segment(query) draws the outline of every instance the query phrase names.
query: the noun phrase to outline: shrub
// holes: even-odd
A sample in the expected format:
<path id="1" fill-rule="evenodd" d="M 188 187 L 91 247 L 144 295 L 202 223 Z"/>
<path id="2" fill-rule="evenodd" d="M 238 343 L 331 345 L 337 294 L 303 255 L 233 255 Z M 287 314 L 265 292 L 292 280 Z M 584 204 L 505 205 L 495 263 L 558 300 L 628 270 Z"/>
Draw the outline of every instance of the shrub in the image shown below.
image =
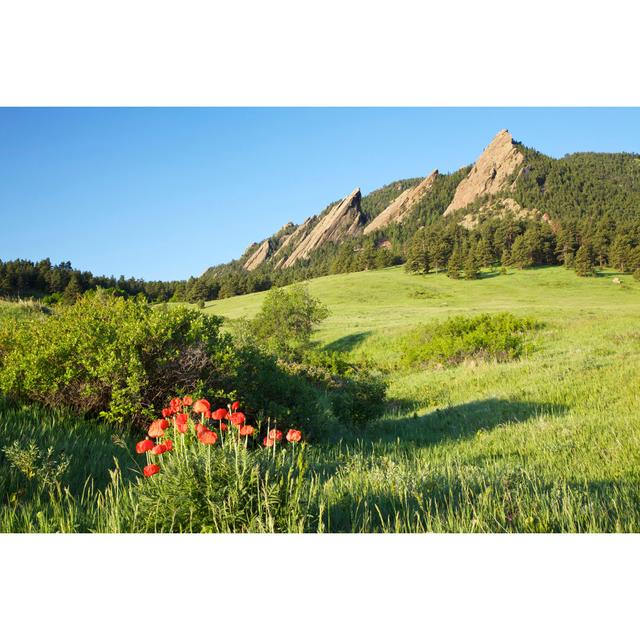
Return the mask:
<path id="1" fill-rule="evenodd" d="M 281 357 L 299 357 L 309 346 L 311 335 L 321 321 L 329 315 L 328 308 L 317 299 L 312 297 L 306 289 L 300 285 L 294 285 L 288 288 L 277 288 L 270 291 L 265 298 L 260 311 L 251 324 L 256 339 L 271 352 Z"/>
<path id="2" fill-rule="evenodd" d="M 194 391 L 206 384 L 213 385 L 228 352 L 229 340 L 219 334 L 220 320 L 182 307 L 153 307 L 141 299 L 126 299 L 101 291 L 84 295 L 73 305 L 60 307 L 55 314 L 22 321 L 6 320 L 0 326 L 0 392 L 12 398 L 40 403 L 52 407 L 64 407 L 83 415 L 98 415 L 113 423 L 143 423 L 174 391 Z"/>
<path id="3" fill-rule="evenodd" d="M 540 326 L 538 322 L 527 318 L 518 318 L 508 312 L 496 314 L 485 314 L 474 317 L 456 316 L 445 321 L 419 326 L 404 337 L 401 343 L 402 359 L 406 365 L 425 364 L 457 364 L 468 358 L 494 359 L 498 361 L 506 361 L 520 356 L 523 352 L 527 332 Z"/>

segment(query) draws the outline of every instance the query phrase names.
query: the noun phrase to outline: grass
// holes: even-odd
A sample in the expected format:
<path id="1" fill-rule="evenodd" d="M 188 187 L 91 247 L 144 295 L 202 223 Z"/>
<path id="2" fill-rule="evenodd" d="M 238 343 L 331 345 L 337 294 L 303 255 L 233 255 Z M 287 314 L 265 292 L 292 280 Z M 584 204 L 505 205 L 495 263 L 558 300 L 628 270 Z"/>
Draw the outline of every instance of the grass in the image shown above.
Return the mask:
<path id="1" fill-rule="evenodd" d="M 311 281 L 308 289 L 328 305 L 332 313 L 316 336 L 320 345 L 369 359 L 388 372 L 390 384 L 388 400 L 374 424 L 335 444 L 317 444 L 306 449 L 304 476 L 284 498 L 298 517 L 279 522 L 245 518 L 240 525 L 214 505 L 181 521 L 179 530 L 214 530 L 399 531 L 444 531 L 595 532 L 640 531 L 640 284 L 622 275 L 622 287 L 612 283 L 613 273 L 585 280 L 562 268 L 545 268 L 499 275 L 487 274 L 478 281 L 453 281 L 442 275 L 411 276 L 398 267 L 379 271 L 332 276 Z M 404 335 L 417 325 L 454 316 L 504 311 L 541 321 L 544 327 L 535 333 L 532 350 L 525 357 L 504 363 L 473 361 L 439 369 L 399 367 L 399 345 Z M 119 476 L 107 491 L 81 492 L 86 475 L 102 477 L 115 447 L 104 439 L 105 455 L 84 469 L 89 449 L 73 455 L 79 466 L 68 503 L 58 500 L 55 514 L 48 516 L 41 497 L 15 507 L 3 500 L 1 530 L 145 530 L 151 525 L 131 524 L 130 512 L 141 498 L 131 476 Z M 207 303 L 205 311 L 233 319 L 255 315 L 264 293 Z M 16 409 L 16 414 L 1 408 L 0 439 L 46 420 L 30 408 Z M 153 530 L 176 530 L 171 517 L 160 522 Z M 145 496 L 160 508 L 162 496 Z M 128 516 L 118 512 L 117 504 L 130 510 Z M 114 492 L 129 496 L 115 501 Z M 206 493 L 207 482 L 196 485 Z"/>

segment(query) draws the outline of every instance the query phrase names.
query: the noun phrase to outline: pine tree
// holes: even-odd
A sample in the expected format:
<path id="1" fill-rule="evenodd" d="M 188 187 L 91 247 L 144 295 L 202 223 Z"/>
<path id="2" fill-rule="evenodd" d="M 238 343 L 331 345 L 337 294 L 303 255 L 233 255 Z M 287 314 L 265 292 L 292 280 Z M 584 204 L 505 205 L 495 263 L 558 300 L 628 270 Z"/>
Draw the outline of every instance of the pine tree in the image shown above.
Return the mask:
<path id="1" fill-rule="evenodd" d="M 429 255 L 424 240 L 420 237 L 416 237 L 413 242 L 410 243 L 405 269 L 410 272 L 415 273 L 428 273 L 430 268 Z"/>
<path id="2" fill-rule="evenodd" d="M 448 277 L 455 279 L 459 279 L 463 268 L 461 251 L 459 245 L 455 244 L 447 265 Z"/>
<path id="3" fill-rule="evenodd" d="M 515 266 L 521 269 L 532 266 L 533 264 L 533 259 L 525 235 L 521 235 L 515 238 L 511 251 L 511 263 Z"/>
<path id="4" fill-rule="evenodd" d="M 467 253 L 464 263 L 464 278 L 470 280 L 479 278 L 479 272 L 474 250 L 470 248 Z"/>
<path id="5" fill-rule="evenodd" d="M 78 276 L 74 273 L 71 277 L 63 293 L 62 297 L 62 301 L 66 304 L 73 304 L 82 294 L 82 290 Z"/>
<path id="6" fill-rule="evenodd" d="M 575 255 L 574 266 L 575 271 L 578 276 L 586 277 L 595 275 L 595 254 L 593 248 L 590 244 L 582 244 Z"/>

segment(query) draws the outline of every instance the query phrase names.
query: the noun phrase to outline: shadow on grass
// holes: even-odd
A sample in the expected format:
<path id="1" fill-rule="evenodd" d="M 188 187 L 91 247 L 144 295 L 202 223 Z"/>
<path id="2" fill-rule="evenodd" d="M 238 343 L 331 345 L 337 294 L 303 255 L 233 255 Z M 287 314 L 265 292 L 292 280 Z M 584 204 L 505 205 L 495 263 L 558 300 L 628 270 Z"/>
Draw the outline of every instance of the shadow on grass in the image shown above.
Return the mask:
<path id="1" fill-rule="evenodd" d="M 384 418 L 360 436 L 366 441 L 380 443 L 397 441 L 428 445 L 447 440 L 464 439 L 472 437 L 480 430 L 490 430 L 508 423 L 523 422 L 533 418 L 551 415 L 563 415 L 568 409 L 565 405 L 548 403 L 525 402 L 494 398 L 490 398 L 435 410 L 421 417 L 391 418 Z"/>
<path id="2" fill-rule="evenodd" d="M 335 340 L 324 347 L 326 351 L 348 352 L 352 350 L 364 341 L 368 337 L 372 334 L 371 330 L 362 332 L 354 333 Z"/>

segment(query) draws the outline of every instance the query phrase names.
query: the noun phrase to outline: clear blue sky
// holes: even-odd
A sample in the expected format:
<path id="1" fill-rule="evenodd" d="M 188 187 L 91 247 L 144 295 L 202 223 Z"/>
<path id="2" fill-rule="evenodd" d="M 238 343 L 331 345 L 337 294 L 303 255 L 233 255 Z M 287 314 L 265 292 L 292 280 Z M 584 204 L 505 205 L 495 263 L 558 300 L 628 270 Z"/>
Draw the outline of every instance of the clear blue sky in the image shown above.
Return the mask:
<path id="1" fill-rule="evenodd" d="M 265 238 L 289 220 L 298 223 L 359 186 L 364 194 L 395 179 L 425 175 L 436 168 L 447 173 L 475 160 L 497 131 L 507 127 L 516 139 L 554 157 L 581 150 L 640 152 L 640 109 L 355 108 L 67 109 L 22 109 L 0 108 L 0 260 L 49 257 L 54 263 L 70 259 L 74 266 L 97 274 L 134 276 L 149 279 L 180 279 L 203 272 L 207 267 L 239 256 L 250 242 Z"/>

